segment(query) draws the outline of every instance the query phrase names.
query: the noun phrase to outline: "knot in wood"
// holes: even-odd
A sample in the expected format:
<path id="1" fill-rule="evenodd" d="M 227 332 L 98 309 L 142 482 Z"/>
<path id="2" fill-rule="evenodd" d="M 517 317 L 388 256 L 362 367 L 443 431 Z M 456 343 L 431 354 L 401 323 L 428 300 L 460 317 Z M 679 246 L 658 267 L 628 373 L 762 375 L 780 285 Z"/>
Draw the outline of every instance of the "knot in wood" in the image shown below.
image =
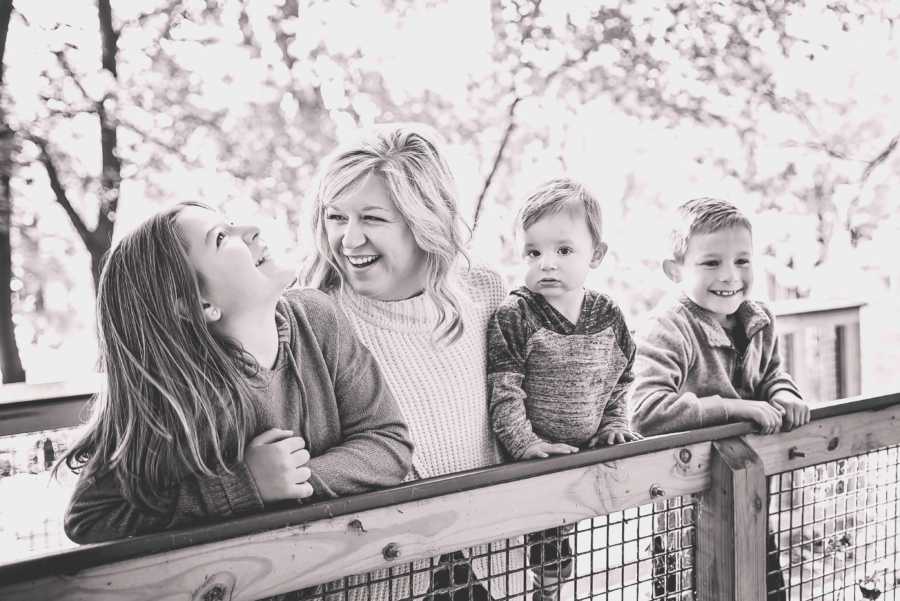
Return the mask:
<path id="1" fill-rule="evenodd" d="M 835 450 L 838 447 L 839 443 L 839 439 L 838 437 L 834 437 L 829 440 L 829 441 L 827 445 L 827 450 L 831 451 Z"/>
<path id="2" fill-rule="evenodd" d="M 763 507 L 763 503 L 761 498 L 758 495 L 754 497 L 753 504 L 755 510 L 757 511 L 761 511 Z"/>
<path id="3" fill-rule="evenodd" d="M 656 498 L 660 497 L 665 496 L 665 491 L 657 484 L 653 484 L 650 489 L 650 494 L 651 498 Z"/>
<path id="4" fill-rule="evenodd" d="M 202 601 L 224 601 L 229 599 L 227 586 L 220 584 L 215 584 L 208 589 L 202 596 Z"/>
<path id="5" fill-rule="evenodd" d="M 678 457 L 680 462 L 685 463 L 690 462 L 692 458 L 692 454 L 690 450 L 686 448 L 682 448 L 679 452 Z"/>
<path id="6" fill-rule="evenodd" d="M 385 559 L 390 560 L 397 559 L 400 555 L 400 549 L 398 544 L 392 542 L 387 545 L 383 548 L 382 554 Z"/>

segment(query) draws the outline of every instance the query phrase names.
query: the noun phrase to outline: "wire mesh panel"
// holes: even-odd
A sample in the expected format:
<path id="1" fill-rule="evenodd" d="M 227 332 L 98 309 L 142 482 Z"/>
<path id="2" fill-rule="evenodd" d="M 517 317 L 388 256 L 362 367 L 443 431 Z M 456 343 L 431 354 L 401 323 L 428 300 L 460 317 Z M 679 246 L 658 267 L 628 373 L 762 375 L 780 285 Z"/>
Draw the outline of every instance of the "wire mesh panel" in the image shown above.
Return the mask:
<path id="1" fill-rule="evenodd" d="M 859 599 L 878 599 L 885 601 L 900 599 L 900 533 L 897 526 L 897 517 L 900 512 L 900 447 L 894 446 L 853 457 L 777 474 L 771 479 L 770 500 L 770 525 L 777 534 L 788 599 L 795 601 L 855 601 Z M 774 598 L 774 591 L 769 590 L 769 597 Z"/>
<path id="2" fill-rule="evenodd" d="M 0 536 L 0 562 L 16 561 L 40 553 L 67 548 L 75 545 L 64 535 L 62 521 L 65 508 L 74 488 L 76 477 L 66 469 L 60 470 L 58 480 L 50 478 L 50 469 L 56 460 L 73 443 L 78 431 L 75 427 L 0 437 Z"/>
<path id="3" fill-rule="evenodd" d="M 695 527 L 696 499 L 688 496 L 664 500 L 570 524 L 533 532 L 527 535 L 470 548 L 432 558 L 348 578 L 293 593 L 289 598 L 334 601 L 369 599 L 399 601 L 423 597 L 431 601 L 450 601 L 525 598 L 537 601 L 593 600 L 602 601 L 694 601 Z M 387 558 L 393 552 L 388 546 L 383 551 Z"/>

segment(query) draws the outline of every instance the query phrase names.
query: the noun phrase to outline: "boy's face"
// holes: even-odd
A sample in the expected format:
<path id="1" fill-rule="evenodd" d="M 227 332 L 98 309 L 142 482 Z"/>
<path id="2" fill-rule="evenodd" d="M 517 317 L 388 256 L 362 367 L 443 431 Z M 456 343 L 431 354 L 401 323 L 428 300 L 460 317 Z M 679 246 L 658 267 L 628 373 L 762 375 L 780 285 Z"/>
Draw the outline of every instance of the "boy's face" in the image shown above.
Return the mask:
<path id="1" fill-rule="evenodd" d="M 669 278 L 680 285 L 683 292 L 698 305 L 713 313 L 724 323 L 727 317 L 736 312 L 742 302 L 749 298 L 753 282 L 752 250 L 752 235 L 746 227 L 732 227 L 708 233 L 696 234 L 690 238 L 683 261 L 679 263 L 670 259 L 664 263 L 664 269 Z"/>
<path id="2" fill-rule="evenodd" d="M 601 243 L 601 248 L 595 250 L 583 211 L 571 212 L 564 210 L 556 214 L 545 216 L 534 223 L 522 233 L 523 241 L 523 254 L 527 267 L 525 284 L 531 291 L 542 295 L 553 305 L 583 293 L 583 285 L 589 270 L 600 264 L 606 252 L 606 245 Z"/>

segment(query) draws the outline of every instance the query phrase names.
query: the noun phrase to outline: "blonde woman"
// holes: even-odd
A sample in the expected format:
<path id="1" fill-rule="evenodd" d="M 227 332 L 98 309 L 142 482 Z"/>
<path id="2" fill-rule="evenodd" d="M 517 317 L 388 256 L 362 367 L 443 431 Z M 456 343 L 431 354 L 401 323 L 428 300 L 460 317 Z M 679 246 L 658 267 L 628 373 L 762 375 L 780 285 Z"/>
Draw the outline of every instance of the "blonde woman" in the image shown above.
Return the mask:
<path id="1" fill-rule="evenodd" d="M 486 327 L 489 319 L 507 292 L 499 276 L 491 270 L 470 265 L 464 251 L 466 229 L 458 212 L 454 180 L 439 148 L 436 134 L 419 124 L 382 125 L 339 147 L 323 162 L 312 197 L 314 238 L 318 249 L 305 282 L 330 294 L 345 312 L 362 342 L 368 347 L 377 360 L 409 426 L 415 449 L 410 479 L 426 478 L 496 464 L 500 459 L 490 428 L 486 390 Z M 522 549 L 506 551 L 505 541 L 491 545 L 496 552 L 486 556 L 487 545 L 471 550 L 482 557 L 466 562 L 466 551 L 441 556 L 440 566 L 429 579 L 427 571 L 412 578 L 413 591 L 405 590 L 409 579 L 398 578 L 391 589 L 396 597 L 429 593 L 431 598 L 452 598 L 462 598 L 483 599 L 521 592 L 525 576 L 513 572 L 508 582 L 495 576 L 519 569 L 525 563 Z M 386 596 L 386 591 L 372 591 L 374 596 Z"/>

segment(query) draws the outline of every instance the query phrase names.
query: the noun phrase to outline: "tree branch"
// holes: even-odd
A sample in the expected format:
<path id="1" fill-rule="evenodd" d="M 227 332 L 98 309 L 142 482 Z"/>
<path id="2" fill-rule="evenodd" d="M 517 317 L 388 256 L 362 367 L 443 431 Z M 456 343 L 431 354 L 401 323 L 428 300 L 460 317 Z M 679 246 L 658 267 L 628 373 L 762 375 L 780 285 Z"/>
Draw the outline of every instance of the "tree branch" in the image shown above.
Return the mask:
<path id="1" fill-rule="evenodd" d="M 516 96 L 507 111 L 508 119 L 507 125 L 497 151 L 490 171 L 485 181 L 477 201 L 474 213 L 472 229 L 474 231 L 477 226 L 483 204 L 494 177 L 503 159 L 503 156 L 511 136 L 516 127 L 515 114 L 515 109 L 523 98 Z"/>
<path id="2" fill-rule="evenodd" d="M 861 177 L 861 182 L 865 182 L 874 170 L 874 169 L 887 160 L 897 147 L 900 140 L 900 135 L 897 135 L 892 139 L 881 153 L 869 162 L 865 168 Z"/>
<path id="3" fill-rule="evenodd" d="M 50 185 L 57 202 L 63 208 L 76 230 L 79 236 L 88 248 L 92 247 L 93 239 L 93 233 L 87 227 L 81 217 L 74 208 L 69 200 L 64 186 L 61 181 L 54 162 L 48 151 L 47 142 L 40 137 L 29 135 L 28 138 L 40 149 L 39 160 L 44 166 L 47 173 Z"/>

